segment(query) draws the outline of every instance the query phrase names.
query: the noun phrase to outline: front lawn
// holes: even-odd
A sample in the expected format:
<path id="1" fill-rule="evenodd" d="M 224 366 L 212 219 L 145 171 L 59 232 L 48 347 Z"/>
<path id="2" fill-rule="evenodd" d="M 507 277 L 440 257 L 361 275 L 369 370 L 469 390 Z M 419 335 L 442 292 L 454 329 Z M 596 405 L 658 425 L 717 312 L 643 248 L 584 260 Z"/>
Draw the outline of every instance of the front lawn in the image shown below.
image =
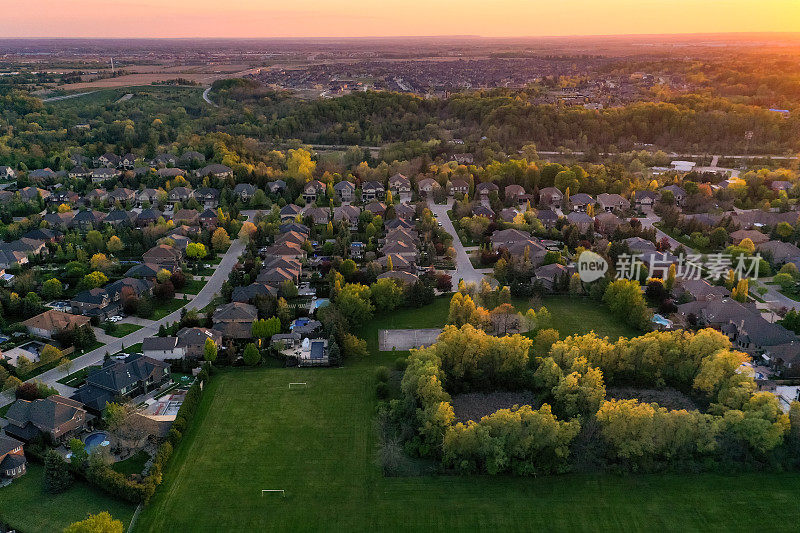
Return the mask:
<path id="1" fill-rule="evenodd" d="M 188 280 L 185 285 L 179 292 L 186 294 L 190 294 L 195 295 L 199 293 L 205 285 L 206 283 L 205 281 L 197 280 Z"/>
<path id="2" fill-rule="evenodd" d="M 194 422 L 181 441 L 151 504 L 142 511 L 135 528 L 139 531 L 297 531 L 468 531 L 485 530 L 508 531 L 765 531 L 794 530 L 800 518 L 800 477 L 793 473 L 756 473 L 732 476 L 705 474 L 629 475 L 599 474 L 535 477 L 421 475 L 413 477 L 384 478 L 375 462 L 377 439 L 375 428 L 375 365 L 386 363 L 387 356 L 375 356 L 371 360 L 352 363 L 340 369 L 262 369 L 225 372 L 214 377 L 206 389 Z M 288 389 L 288 382 L 307 382 L 309 387 Z M 262 494 L 262 489 L 284 489 L 286 494 Z"/>
<path id="3" fill-rule="evenodd" d="M 56 381 L 59 383 L 75 388 L 79 387 L 85 380 L 89 373 L 101 367 L 98 365 L 92 365 L 94 366 L 89 366 L 72 373 Z"/>
<path id="4" fill-rule="evenodd" d="M 69 490 L 56 496 L 43 492 L 42 487 L 44 468 L 40 465 L 28 462 L 28 473 L 12 482 L 10 486 L 0 489 L 0 519 L 20 531 L 53 533 L 61 531 L 71 523 L 86 518 L 88 513 L 96 514 L 103 511 L 109 511 L 114 518 L 120 520 L 127 526 L 133 516 L 134 508 L 131 504 L 115 499 L 107 494 L 85 483 L 77 481 Z"/>
<path id="5" fill-rule="evenodd" d="M 114 326 L 112 333 L 107 331 L 108 335 L 118 338 L 124 337 L 142 328 L 143 326 L 135 324 L 129 323 L 119 323 Z"/>
<path id="6" fill-rule="evenodd" d="M 150 318 L 151 320 L 158 321 L 184 306 L 189 302 L 182 299 L 173 298 L 173 299 L 162 301 L 154 300 L 154 310 L 153 314 Z"/>

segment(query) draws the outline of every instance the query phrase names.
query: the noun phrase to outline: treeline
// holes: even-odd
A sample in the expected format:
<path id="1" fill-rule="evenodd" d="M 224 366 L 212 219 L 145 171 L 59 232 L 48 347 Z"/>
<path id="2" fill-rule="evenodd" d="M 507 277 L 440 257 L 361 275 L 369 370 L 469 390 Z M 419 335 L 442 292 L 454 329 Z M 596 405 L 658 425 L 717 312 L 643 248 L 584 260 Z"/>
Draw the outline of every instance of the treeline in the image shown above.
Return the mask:
<path id="1" fill-rule="evenodd" d="M 709 329 L 698 332 L 654 332 L 641 337 L 613 342 L 593 335 L 571 336 L 559 342 L 556 330 L 541 330 L 534 341 L 518 335 L 496 339 L 467 324 L 461 329 L 448 325 L 435 345 L 412 352 L 401 384 L 402 398 L 389 402 L 385 417 L 407 427 L 397 430 L 410 454 L 437 459 L 444 469 L 465 473 L 511 473 L 528 475 L 580 469 L 689 470 L 760 468 L 796 468 L 800 428 L 800 403 L 793 403 L 790 414 L 783 414 L 777 396 L 757 391 L 753 377 L 740 369 L 749 356 L 732 350 L 728 337 Z M 478 421 L 456 422 L 450 393 L 466 390 L 516 390 L 531 389 L 544 404 L 503 409 Z M 658 389 L 669 386 L 695 399 L 705 410 L 670 409 L 636 399 L 607 399 L 606 384 Z"/>

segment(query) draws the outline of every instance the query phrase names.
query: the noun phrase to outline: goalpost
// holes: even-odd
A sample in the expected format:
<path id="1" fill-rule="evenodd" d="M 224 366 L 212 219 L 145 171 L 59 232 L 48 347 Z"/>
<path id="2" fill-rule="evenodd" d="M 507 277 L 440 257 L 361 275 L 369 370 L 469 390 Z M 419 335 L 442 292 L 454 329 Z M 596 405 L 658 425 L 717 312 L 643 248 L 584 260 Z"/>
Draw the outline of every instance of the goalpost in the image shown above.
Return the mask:
<path id="1" fill-rule="evenodd" d="M 305 382 L 296 382 L 294 383 L 289 383 L 288 388 L 291 390 L 293 387 L 298 388 L 307 388 L 307 383 Z"/>
<path id="2" fill-rule="evenodd" d="M 262 489 L 261 491 L 261 495 L 264 496 L 264 493 L 281 493 L 284 499 L 285 497 L 285 490 L 283 489 Z"/>

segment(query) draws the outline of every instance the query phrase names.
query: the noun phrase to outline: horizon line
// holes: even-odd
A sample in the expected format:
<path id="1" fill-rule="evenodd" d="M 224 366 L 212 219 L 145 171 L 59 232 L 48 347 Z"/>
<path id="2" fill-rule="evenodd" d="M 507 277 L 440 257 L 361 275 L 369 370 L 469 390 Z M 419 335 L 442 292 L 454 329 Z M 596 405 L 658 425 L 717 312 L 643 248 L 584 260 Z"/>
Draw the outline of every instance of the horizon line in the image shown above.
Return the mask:
<path id="1" fill-rule="evenodd" d="M 293 40 L 380 40 L 403 39 L 451 39 L 456 38 L 482 40 L 547 39 L 592 38 L 630 38 L 653 37 L 715 37 L 738 36 L 795 36 L 800 38 L 800 31 L 731 31 L 729 32 L 707 32 L 637 33 L 585 34 L 559 34 L 537 35 L 500 36 L 469 34 L 405 35 L 322 36 L 271 36 L 249 37 L 225 36 L 158 37 L 124 36 L 119 37 L 97 36 L 50 36 L 0 37 L 0 41 L 69 40 L 124 40 L 145 41 L 149 40 L 164 41 L 185 41 L 192 40 L 203 41 L 224 40 L 239 41 L 282 40 L 286 41 Z"/>

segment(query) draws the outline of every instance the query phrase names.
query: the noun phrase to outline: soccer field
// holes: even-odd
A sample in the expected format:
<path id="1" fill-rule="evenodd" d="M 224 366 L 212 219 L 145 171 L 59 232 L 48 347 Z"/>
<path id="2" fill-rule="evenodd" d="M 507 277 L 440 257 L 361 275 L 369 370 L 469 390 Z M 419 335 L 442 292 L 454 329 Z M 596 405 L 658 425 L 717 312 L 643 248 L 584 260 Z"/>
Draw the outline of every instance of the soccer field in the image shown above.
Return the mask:
<path id="1" fill-rule="evenodd" d="M 227 372 L 215 377 L 205 394 L 195 424 L 183 439 L 155 499 L 140 515 L 136 531 L 391 531 L 560 530 L 565 531 L 740 530 L 796 530 L 800 512 L 796 503 L 800 493 L 800 476 L 793 474 L 615 476 L 611 475 L 572 475 L 542 478 L 425 476 L 408 478 L 384 478 L 375 464 L 374 395 L 374 363 L 365 361 L 340 369 L 265 369 Z M 286 495 L 261 494 L 261 489 L 285 489 Z M 308 388 L 288 388 L 289 382 L 308 382 Z"/>

